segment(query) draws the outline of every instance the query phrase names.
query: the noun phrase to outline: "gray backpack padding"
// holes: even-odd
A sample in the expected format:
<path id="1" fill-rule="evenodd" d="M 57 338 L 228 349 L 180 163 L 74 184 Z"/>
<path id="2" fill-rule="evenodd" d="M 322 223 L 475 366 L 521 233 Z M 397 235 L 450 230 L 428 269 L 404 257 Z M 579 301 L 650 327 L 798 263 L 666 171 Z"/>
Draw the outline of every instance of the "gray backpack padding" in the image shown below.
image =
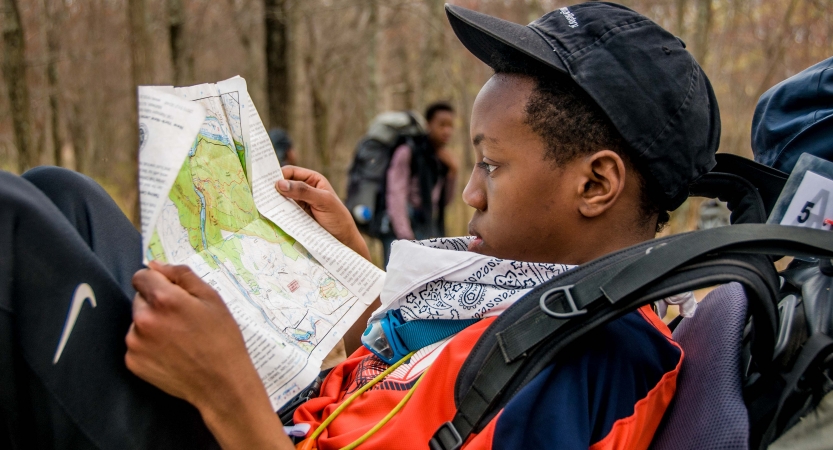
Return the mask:
<path id="1" fill-rule="evenodd" d="M 786 432 L 768 447 L 768 450 L 825 450 L 830 448 L 833 443 L 833 392 L 829 392 L 822 400 L 817 407 Z"/>
<path id="2" fill-rule="evenodd" d="M 724 449 L 748 449 L 750 422 L 741 389 L 741 339 L 747 316 L 747 298 L 742 286 L 736 282 L 719 287 L 710 293 L 700 302 L 694 317 L 683 320 L 673 333 L 673 337 L 682 347 L 685 354 L 677 382 L 677 391 L 654 438 L 651 450 Z"/>

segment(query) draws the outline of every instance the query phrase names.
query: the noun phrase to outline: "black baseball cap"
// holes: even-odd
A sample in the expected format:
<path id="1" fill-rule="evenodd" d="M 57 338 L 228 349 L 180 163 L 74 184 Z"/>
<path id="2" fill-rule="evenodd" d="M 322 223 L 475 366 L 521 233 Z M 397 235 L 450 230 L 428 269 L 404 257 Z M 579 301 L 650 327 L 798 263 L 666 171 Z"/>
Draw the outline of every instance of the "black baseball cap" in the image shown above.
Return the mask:
<path id="1" fill-rule="evenodd" d="M 453 30 L 465 47 L 490 67 L 494 58 L 511 61 L 515 58 L 531 58 L 569 76 L 598 104 L 633 151 L 630 155 L 648 178 L 647 182 L 661 193 L 662 206 L 669 210 L 675 209 L 688 197 L 688 184 L 714 167 L 720 135 L 720 120 L 718 106 L 710 82 L 683 42 L 649 19 L 623 6 L 610 3 L 588 2 L 555 10 L 524 26 L 453 5 L 446 5 L 446 12 Z"/>

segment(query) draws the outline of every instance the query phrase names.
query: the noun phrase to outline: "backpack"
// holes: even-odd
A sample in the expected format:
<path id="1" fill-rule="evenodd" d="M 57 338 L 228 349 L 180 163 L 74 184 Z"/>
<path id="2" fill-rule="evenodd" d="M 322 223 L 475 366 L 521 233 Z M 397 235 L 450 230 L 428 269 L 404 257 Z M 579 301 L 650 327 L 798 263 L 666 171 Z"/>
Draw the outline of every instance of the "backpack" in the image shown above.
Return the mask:
<path id="1" fill-rule="evenodd" d="M 366 134 L 357 144 L 348 176 L 347 195 L 345 204 L 350 211 L 360 231 L 372 237 L 377 237 L 389 231 L 389 224 L 385 219 L 385 206 L 386 176 L 394 150 L 402 144 L 408 144 L 412 149 L 417 147 L 417 141 L 424 139 L 426 132 L 425 121 L 420 114 L 413 111 L 403 111 L 399 112 L 384 112 L 374 118 Z"/>
<path id="2" fill-rule="evenodd" d="M 740 446 L 727 446 L 721 435 L 722 422 L 700 429 L 689 405 L 680 404 L 682 384 L 654 438 L 652 448 L 765 448 L 820 402 L 833 386 L 830 380 L 833 351 L 831 303 L 833 238 L 828 231 L 764 224 L 788 176 L 784 173 L 733 155 L 718 155 L 716 168 L 689 186 L 692 194 L 728 202 L 733 225 L 654 239 L 604 256 L 556 277 L 535 289 L 501 314 L 482 335 L 458 373 L 454 394 L 456 416 L 437 430 L 428 444 L 432 450 L 458 449 L 474 433 L 478 432 L 525 386 L 556 359 L 592 336 L 595 329 L 640 307 L 675 294 L 728 283 L 742 300 L 743 310 L 735 342 L 729 343 L 738 349 L 733 366 L 725 368 L 736 388 L 738 407 L 726 416 L 743 429 L 733 441 Z M 797 264 L 779 275 L 772 261 L 783 255 L 814 257 L 820 262 Z M 803 327 L 805 314 L 817 314 L 820 307 L 829 308 L 819 316 L 828 328 Z M 695 398 L 707 390 L 711 380 L 696 379 Z M 718 414 L 712 403 L 699 409 L 703 416 Z M 698 316 L 678 322 L 683 328 Z M 717 401 L 722 401 L 726 393 L 718 392 Z M 695 437 L 682 437 L 679 429 Z"/>

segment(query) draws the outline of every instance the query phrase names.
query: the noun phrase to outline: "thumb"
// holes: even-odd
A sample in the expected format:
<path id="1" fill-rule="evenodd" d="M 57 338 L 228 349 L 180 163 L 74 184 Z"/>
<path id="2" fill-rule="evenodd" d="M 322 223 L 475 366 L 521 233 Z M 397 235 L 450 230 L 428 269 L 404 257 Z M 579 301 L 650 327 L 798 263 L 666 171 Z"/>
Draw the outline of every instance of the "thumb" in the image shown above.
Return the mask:
<path id="1" fill-rule="evenodd" d="M 154 270 L 159 272 L 171 281 L 196 298 L 207 301 L 220 300 L 218 293 L 209 285 L 196 274 L 187 265 L 175 265 L 161 264 L 155 261 L 150 261 L 149 266 Z"/>
<path id="2" fill-rule="evenodd" d="M 326 190 L 313 187 L 306 183 L 301 181 L 291 181 L 284 179 L 276 182 L 276 187 L 281 194 L 289 198 L 307 203 L 311 208 L 324 211 L 332 209 L 335 202 L 341 202 L 332 193 Z"/>

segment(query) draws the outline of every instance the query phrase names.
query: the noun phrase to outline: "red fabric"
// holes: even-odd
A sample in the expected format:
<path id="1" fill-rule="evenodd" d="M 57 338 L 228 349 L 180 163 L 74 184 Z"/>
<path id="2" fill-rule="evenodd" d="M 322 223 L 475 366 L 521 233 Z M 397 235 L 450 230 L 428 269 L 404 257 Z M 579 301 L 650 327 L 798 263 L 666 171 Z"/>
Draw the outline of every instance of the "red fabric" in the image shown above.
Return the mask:
<path id="1" fill-rule="evenodd" d="M 425 379 L 402 410 L 374 435 L 362 445 L 361 449 L 410 449 L 426 446 L 432 435 L 441 424 L 452 419 L 456 410 L 453 399 L 453 394 L 457 373 L 479 337 L 495 318 L 484 319 L 462 331 L 449 342 L 425 374 Z M 337 449 L 348 445 L 378 423 L 406 394 L 408 390 L 372 389 L 363 394 L 343 411 L 328 427 L 318 439 L 318 449 Z M 344 392 L 355 390 L 355 374 L 358 367 L 371 353 L 362 347 L 345 361 L 334 368 L 323 383 L 320 396 L 307 402 L 297 409 L 294 416 L 295 423 L 310 423 L 313 431 L 348 395 Z M 466 448 L 489 448 L 467 445 Z"/>
<path id="2" fill-rule="evenodd" d="M 453 399 L 454 387 L 459 370 L 478 339 L 495 318 L 487 318 L 463 330 L 444 347 L 425 374 L 425 378 L 403 409 L 375 434 L 361 445 L 362 449 L 401 449 L 424 448 L 432 435 L 441 424 L 452 419 L 456 411 Z M 398 404 L 416 380 L 420 369 L 400 374 L 397 381 L 384 380 L 363 394 L 344 410 L 318 438 L 317 448 L 322 450 L 337 449 L 352 443 L 375 425 Z M 609 434 L 592 446 L 592 450 L 635 449 L 647 448 L 675 391 L 680 362 L 674 370 L 665 374 L 661 380 L 646 397 L 637 402 L 632 416 L 618 420 Z M 297 409 L 294 418 L 295 423 L 309 423 L 312 431 L 335 410 L 344 399 L 384 368 L 374 366 L 377 359 L 362 347 L 341 364 L 335 367 L 324 381 L 320 396 L 307 402 Z M 470 438 L 464 446 L 466 450 L 492 449 L 499 414 L 479 434 Z M 648 306 L 638 312 L 676 346 L 671 339 L 671 333 Z"/>

